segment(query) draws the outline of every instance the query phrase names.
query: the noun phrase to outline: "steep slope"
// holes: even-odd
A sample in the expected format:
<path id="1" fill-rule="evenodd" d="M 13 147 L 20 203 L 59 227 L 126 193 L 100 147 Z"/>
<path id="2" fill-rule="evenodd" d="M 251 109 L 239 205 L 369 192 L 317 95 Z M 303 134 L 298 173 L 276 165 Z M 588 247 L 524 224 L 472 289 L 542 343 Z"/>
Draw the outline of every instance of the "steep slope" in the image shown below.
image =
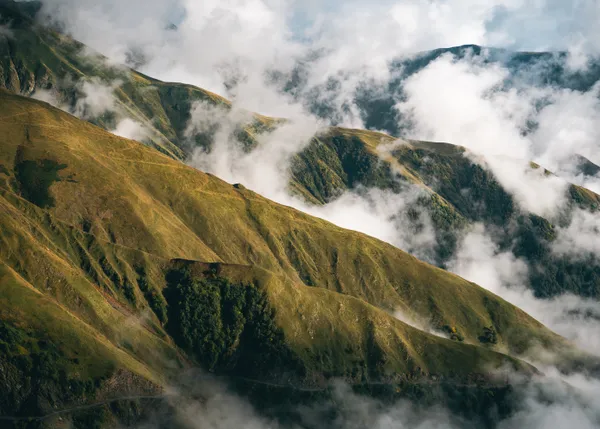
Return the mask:
<path id="1" fill-rule="evenodd" d="M 558 228 L 569 224 L 572 211 L 577 208 L 596 212 L 600 204 L 600 196 L 582 187 L 571 185 L 568 190 L 567 207 L 558 224 L 521 209 L 513 196 L 502 187 L 491 171 L 473 162 L 464 148 L 448 144 L 410 141 L 390 146 L 396 140 L 384 134 L 366 131 L 335 128 L 328 133 L 315 138 L 307 148 L 295 158 L 292 168 L 291 189 L 318 204 L 327 203 L 346 190 L 361 186 L 401 192 L 409 185 L 417 185 L 425 192 L 415 204 L 415 208 L 424 207 L 431 218 L 436 232 L 438 244 L 433 262 L 443 267 L 456 251 L 457 240 L 468 225 L 478 221 L 492 228 L 500 228 L 504 236 L 500 249 L 513 251 L 516 256 L 524 259 L 532 268 L 529 273 L 531 285 L 537 296 L 549 297 L 565 293 L 573 293 L 588 297 L 600 297 L 600 262 L 592 256 L 581 261 L 552 252 L 552 244 L 556 238 Z M 593 163 L 580 164 L 593 171 Z M 547 267 L 543 270 L 535 269 L 540 266 Z"/>
<path id="2" fill-rule="evenodd" d="M 115 387 L 109 393 L 119 397 L 156 391 L 190 359 L 219 372 L 265 380 L 291 379 L 306 385 L 320 386 L 325 378 L 338 375 L 352 382 L 446 379 L 464 381 L 485 378 L 490 369 L 507 365 L 528 373 L 532 368 L 493 349 L 517 355 L 537 345 L 566 355 L 570 345 L 517 308 L 472 283 L 424 263 L 391 246 L 361 234 L 342 229 L 188 167 L 134 141 L 122 139 L 38 101 L 0 91 L 0 227 L 3 304 L 0 316 L 11 341 L 3 340 L 2 364 L 14 380 L 27 371 L 27 357 L 35 360 L 42 341 L 56 349 L 50 364 L 60 375 L 38 375 L 46 390 L 27 390 L 13 396 L 18 386 L 8 383 L 2 414 L 17 411 L 39 413 L 71 403 L 99 400 L 106 382 Z M 397 310 L 429 322 L 432 327 L 454 333 L 457 342 L 422 332 L 394 318 L 390 313 Z M 54 394 L 65 379 L 88 387 L 80 394 Z M 281 360 L 279 365 L 264 365 L 267 355 Z"/>
<path id="3" fill-rule="evenodd" d="M 40 3 L 34 2 L 15 2 L 11 0 L 0 0 L 0 24 L 8 25 L 9 33 L 0 33 L 0 87 L 27 96 L 51 98 L 65 109 L 74 112 L 93 123 L 109 130 L 115 130 L 122 119 L 131 119 L 142 127 L 140 139 L 171 157 L 181 159 L 185 157 L 190 149 L 186 132 L 193 104 L 199 102 L 222 111 L 224 115 L 232 107 L 229 101 L 208 91 L 189 85 L 177 83 L 165 83 L 132 70 L 124 66 L 111 64 L 102 55 L 92 52 L 89 48 L 54 29 L 37 25 L 34 19 Z M 237 133 L 240 140 L 252 145 L 254 141 L 253 133 L 271 125 L 272 119 L 248 113 L 247 123 L 241 125 Z M 86 106 L 87 93 L 99 93 L 111 98 L 110 103 L 103 102 L 97 107 Z M 204 144 L 201 138 L 193 144 Z"/>

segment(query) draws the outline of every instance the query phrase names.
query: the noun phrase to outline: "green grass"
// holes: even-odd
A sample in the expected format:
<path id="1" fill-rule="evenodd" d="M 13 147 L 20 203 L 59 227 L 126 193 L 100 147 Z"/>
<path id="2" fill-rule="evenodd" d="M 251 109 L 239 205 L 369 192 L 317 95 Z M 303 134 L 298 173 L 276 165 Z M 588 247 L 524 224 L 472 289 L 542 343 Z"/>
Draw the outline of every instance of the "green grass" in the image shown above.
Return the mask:
<path id="1" fill-rule="evenodd" d="M 14 37 L 0 40 L 0 87 L 25 95 L 32 95 L 41 90 L 50 90 L 63 105 L 73 107 L 82 95 L 79 84 L 87 81 L 109 86 L 116 81 L 121 84 L 114 92 L 117 110 L 89 120 L 93 123 L 106 129 L 114 129 L 119 119 L 130 118 L 141 124 L 149 133 L 143 142 L 176 159 L 183 159 L 194 149 L 193 144 L 185 135 L 193 104 L 197 102 L 216 108 L 220 107 L 224 116 L 231 108 L 231 103 L 222 97 L 208 91 L 187 84 L 163 82 L 124 67 L 110 65 L 101 54 L 82 54 L 85 46 L 67 36 L 50 29 L 35 25 L 33 21 L 22 13 L 21 6 L 9 1 L 0 3 L 0 22 L 10 22 Z M 245 145 L 256 145 L 255 133 L 270 127 L 277 121 L 257 114 L 248 114 L 251 119 L 247 124 L 241 124 L 237 136 Z"/>

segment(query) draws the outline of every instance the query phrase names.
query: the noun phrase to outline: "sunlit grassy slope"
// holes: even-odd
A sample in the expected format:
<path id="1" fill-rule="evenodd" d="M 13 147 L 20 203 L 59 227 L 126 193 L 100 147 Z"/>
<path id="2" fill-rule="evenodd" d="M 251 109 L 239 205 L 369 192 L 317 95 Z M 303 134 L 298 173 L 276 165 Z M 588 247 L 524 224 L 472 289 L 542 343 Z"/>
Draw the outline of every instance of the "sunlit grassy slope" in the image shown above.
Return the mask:
<path id="1" fill-rule="evenodd" d="M 85 96 L 84 82 L 116 88 L 114 92 L 116 104 L 105 113 L 87 118 L 92 122 L 106 129 L 113 130 L 121 119 L 129 118 L 142 125 L 147 135 L 144 142 L 158 149 L 169 156 L 180 159 L 184 158 L 190 149 L 185 133 L 192 108 L 196 102 L 227 112 L 232 106 L 229 101 L 211 92 L 189 85 L 178 83 L 164 83 L 123 66 L 110 64 L 102 55 L 95 53 L 86 46 L 59 32 L 36 24 L 33 18 L 37 9 L 36 2 L 15 2 L 11 0 L 0 0 L 0 23 L 9 25 L 10 36 L 0 35 L 0 87 L 28 96 L 40 96 L 45 91 L 64 107 L 74 109 L 77 102 Z M 237 134 L 241 140 L 250 145 L 255 144 L 254 132 L 270 125 L 272 120 L 262 116 L 249 113 L 247 124 L 241 126 Z M 201 139 L 193 144 L 204 144 Z"/>
<path id="2" fill-rule="evenodd" d="M 600 296 L 600 265 L 592 261 L 577 261 L 552 254 L 551 245 L 556 235 L 556 225 L 547 219 L 521 213 L 512 196 L 502 188 L 491 173 L 463 156 L 464 149 L 444 144 L 410 142 L 382 156 L 376 147 L 393 142 L 393 137 L 369 131 L 332 128 L 327 134 L 314 138 L 308 146 L 294 158 L 290 189 L 316 205 L 333 199 L 342 192 L 360 185 L 399 192 L 408 183 L 417 184 L 429 192 L 420 198 L 419 205 L 426 207 L 435 227 L 438 245 L 429 261 L 443 268 L 455 252 L 459 236 L 471 222 L 480 222 L 505 229 L 506 241 L 501 243 L 503 251 L 513 246 L 516 255 L 525 259 L 532 266 L 546 266 L 546 270 L 530 269 L 530 282 L 536 294 L 543 297 L 572 293 L 588 297 Z M 232 104 L 224 98 L 190 85 L 162 82 L 121 66 L 111 66 L 103 58 L 81 44 L 55 31 L 35 25 L 30 16 L 36 11 L 32 3 L 18 3 L 2 0 L 0 4 L 0 22 L 10 22 L 12 37 L 0 36 L 0 86 L 25 95 L 38 94 L 48 88 L 65 106 L 73 108 L 83 95 L 81 87 L 84 81 L 113 85 L 118 81 L 116 112 L 91 118 L 92 122 L 111 131 L 120 119 L 129 118 L 141 123 L 151 133 L 143 141 L 173 158 L 184 159 L 199 146 L 210 147 L 211 133 L 186 134 L 193 104 L 198 101 L 219 110 L 215 116 L 225 118 Z M 252 147 L 257 144 L 257 134 L 272 127 L 276 121 L 259 115 L 250 114 L 239 124 L 235 135 L 243 146 Z M 570 190 L 572 205 L 597 210 L 598 196 L 586 189 L 572 186 Z M 440 50 L 424 56 L 424 62 L 412 71 L 415 72 L 446 51 Z M 478 47 L 463 47 L 451 51 L 458 55 Z M 582 172 L 594 173 L 593 164 L 584 164 Z M 528 54 L 520 54 L 514 57 L 524 61 Z"/>
<path id="3" fill-rule="evenodd" d="M 38 101 L 0 92 L 0 249 L 2 302 L 1 321 L 19 329 L 19 335 L 56 344 L 53 365 L 64 379 L 103 383 L 119 374 L 132 374 L 130 389 L 162 385 L 168 376 L 194 359 L 195 354 L 176 346 L 168 316 L 173 301 L 162 292 L 169 287 L 168 273 L 181 264 L 188 265 L 193 279 L 206 279 L 206 263 L 220 263 L 219 276 L 240 287 L 251 285 L 265 294 L 277 331 L 282 334 L 283 344 L 303 369 L 295 376 L 313 384 L 331 375 L 358 381 L 439 376 L 467 379 L 478 377 L 503 364 L 528 370 L 521 362 L 496 352 L 479 340 L 487 326 L 498 332 L 495 349 L 514 356 L 537 344 L 559 351 L 568 344 L 525 313 L 474 284 L 425 263 L 381 241 L 336 226 L 272 202 L 252 192 L 193 169 L 134 141 L 122 139 Z M 408 326 L 391 315 L 395 310 L 419 319 L 437 330 L 447 326 L 465 338 L 463 343 L 440 338 Z M 12 350 L 3 362 L 17 372 L 20 353 L 25 356 L 36 350 L 30 341 L 5 345 Z M 273 377 L 268 372 L 252 376 Z"/>

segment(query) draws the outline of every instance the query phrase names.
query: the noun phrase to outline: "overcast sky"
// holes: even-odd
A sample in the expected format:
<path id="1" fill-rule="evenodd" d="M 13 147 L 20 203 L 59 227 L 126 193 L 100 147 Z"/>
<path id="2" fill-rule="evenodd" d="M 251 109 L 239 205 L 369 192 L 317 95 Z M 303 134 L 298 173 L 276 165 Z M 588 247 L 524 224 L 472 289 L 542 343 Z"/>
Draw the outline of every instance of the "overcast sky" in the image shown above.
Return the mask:
<path id="1" fill-rule="evenodd" d="M 423 32 L 431 32 L 436 25 L 452 22 L 456 35 L 465 36 L 457 40 L 449 33 L 447 44 L 481 44 L 512 47 L 525 50 L 567 49 L 575 43 L 580 43 L 599 34 L 597 22 L 600 17 L 600 2 L 596 0 L 427 0 L 420 1 L 404 0 L 378 0 L 374 1 L 354 0 L 327 0 L 323 1 L 296 2 L 295 7 L 296 13 L 293 21 L 295 28 L 305 28 L 321 14 L 334 15 L 346 13 L 347 9 L 360 9 L 365 8 L 396 12 L 421 24 Z M 586 41 L 594 44 L 598 41 Z M 431 45 L 427 48 L 437 47 Z"/>

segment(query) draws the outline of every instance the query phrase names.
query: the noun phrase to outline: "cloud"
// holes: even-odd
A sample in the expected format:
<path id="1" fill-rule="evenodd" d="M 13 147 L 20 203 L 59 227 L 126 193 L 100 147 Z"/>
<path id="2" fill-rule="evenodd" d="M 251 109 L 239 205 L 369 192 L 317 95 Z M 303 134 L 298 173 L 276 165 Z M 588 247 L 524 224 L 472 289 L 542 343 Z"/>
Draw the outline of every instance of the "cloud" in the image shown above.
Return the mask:
<path id="1" fill-rule="evenodd" d="M 536 111 L 537 102 L 548 95 L 546 91 L 533 87 L 520 90 L 513 87 L 506 88 L 504 84 L 510 72 L 498 64 L 485 64 L 478 58 L 457 59 L 448 53 L 432 63 L 420 72 L 408 78 L 403 87 L 407 99 L 397 104 L 397 109 L 411 121 L 411 137 L 422 140 L 445 141 L 464 146 L 474 153 L 471 159 L 492 171 L 502 186 L 515 197 L 520 206 L 525 210 L 544 216 L 553 216 L 565 202 L 567 183 L 557 176 L 544 174 L 543 169 L 532 169 L 529 162 L 536 159 L 535 143 L 543 139 L 543 134 L 548 132 L 545 119 L 540 123 L 536 136 L 528 136 L 524 132 Z M 551 156 L 548 150 L 544 152 L 539 150 L 546 158 Z"/>
<path id="2" fill-rule="evenodd" d="M 434 262 L 436 258 L 435 253 L 438 244 L 432 221 L 426 210 L 419 205 L 420 199 L 429 195 L 425 190 L 417 186 L 407 186 L 399 193 L 374 189 L 366 189 L 361 187 L 343 194 L 323 207 L 307 207 L 305 203 L 297 207 L 310 214 L 327 220 L 343 228 L 359 231 L 387 242 L 425 261 Z"/>
<path id="3" fill-rule="evenodd" d="M 491 3 L 478 0 L 438 0 L 423 2 L 414 0 L 365 2 L 354 0 L 350 2 L 331 2 L 327 7 L 290 0 L 232 0 L 222 1 L 162 0 L 121 2 L 114 0 L 101 1 L 45 0 L 44 12 L 63 23 L 76 38 L 105 54 L 115 63 L 125 63 L 137 52 L 143 72 L 161 79 L 191 83 L 235 99 L 240 107 L 270 115 L 284 116 L 271 93 L 276 90 L 269 82 L 269 73 L 275 70 L 286 75 L 292 74 L 301 60 L 305 66 L 303 77 L 307 86 L 295 95 L 304 100 L 316 96 L 326 101 L 341 118 L 338 123 L 360 127 L 360 113 L 354 103 L 354 94 L 361 84 L 372 80 L 374 86 L 385 86 L 390 77 L 389 62 L 396 58 L 410 56 L 419 51 L 460 44 L 511 45 L 534 39 L 524 28 L 535 28 L 558 42 L 567 39 L 556 37 L 547 17 L 563 22 L 565 16 L 581 17 L 581 32 L 574 19 L 573 28 L 562 26 L 566 33 L 588 41 L 588 34 L 596 34 L 589 16 L 594 16 L 593 0 L 584 0 L 574 5 L 558 5 L 565 15 L 555 13 L 556 1 L 495 0 Z M 310 25 L 298 27 L 295 16 L 310 16 Z M 590 51 L 580 42 L 572 62 Z M 335 89 L 329 84 L 332 78 L 336 81 Z M 530 50 L 542 46 L 526 46 Z"/>
<path id="4" fill-rule="evenodd" d="M 552 244 L 552 249 L 555 254 L 579 259 L 600 258 L 600 218 L 597 213 L 593 213 L 585 210 L 578 209 L 573 212 L 568 226 L 557 228 L 557 235 L 556 239 Z"/>
<path id="5" fill-rule="evenodd" d="M 404 323 L 415 328 L 439 337 L 448 339 L 450 338 L 449 334 L 441 331 L 432 326 L 431 321 L 425 320 L 417 314 L 409 314 L 399 309 L 397 309 L 393 314 L 394 317 Z"/>
<path id="6" fill-rule="evenodd" d="M 594 354 L 600 355 L 600 341 L 595 333 L 600 332 L 600 303 L 572 295 L 565 295 L 550 299 L 537 299 L 529 288 L 528 275 L 528 267 L 525 261 L 515 257 L 511 251 L 500 251 L 491 233 L 478 223 L 463 238 L 454 257 L 448 264 L 449 270 L 485 288 L 520 308 L 555 332 L 574 342 L 580 348 Z"/>
<path id="7" fill-rule="evenodd" d="M 89 80 L 84 80 L 77 83 L 76 87 L 82 95 L 77 99 L 71 113 L 83 119 L 91 119 L 96 118 L 108 112 L 114 111 L 117 107 L 114 92 L 123 82 L 116 80 L 107 85 L 98 78 L 94 77 Z"/>
<path id="8" fill-rule="evenodd" d="M 536 429 L 554 428 L 559 429 L 589 429 L 596 428 L 600 422 L 600 401 L 598 400 L 600 392 L 600 382 L 596 379 L 591 379 L 579 374 L 570 376 L 565 376 L 548 367 L 545 376 L 523 387 L 521 409 L 513 415 L 499 424 L 499 429 L 519 428 Z"/>
<path id="9" fill-rule="evenodd" d="M 142 141 L 149 136 L 149 130 L 140 123 L 128 118 L 125 118 L 118 123 L 115 129 L 111 131 L 115 135 L 129 139 L 140 141 Z"/>
<path id="10" fill-rule="evenodd" d="M 436 429 L 457 429 L 462 427 L 465 422 L 440 406 L 418 407 L 405 399 L 386 404 L 377 400 L 356 394 L 348 384 L 337 381 L 332 384 L 328 393 L 321 392 L 327 399 L 318 401 L 310 400 L 304 405 L 288 405 L 290 417 L 282 422 L 263 416 L 245 399 L 227 388 L 224 380 L 204 375 L 196 371 L 188 371 L 176 388 L 172 388 L 167 399 L 170 411 L 162 412 L 158 411 L 146 422 L 139 425 L 137 429 L 150 429 L 158 427 L 170 427 L 174 424 L 184 429 L 228 429 L 233 428 L 256 429 L 277 429 L 314 428 L 349 429 L 369 427 L 376 429 L 401 429 L 405 428 Z"/>
<path id="11" fill-rule="evenodd" d="M 598 123 L 600 116 L 600 101 L 598 97 L 600 93 L 600 84 L 596 84 L 588 92 L 582 92 L 570 90 L 557 90 L 547 94 L 546 100 L 547 106 L 542 109 L 537 117 L 538 127 L 533 136 L 533 151 L 548 168 L 552 168 L 569 157 L 574 153 L 593 158 L 596 154 L 599 147 L 600 127 Z"/>
<path id="12" fill-rule="evenodd" d="M 83 80 L 75 83 L 70 80 L 66 80 L 58 83 L 57 87 L 53 90 L 38 89 L 32 94 L 32 98 L 42 101 L 85 120 L 95 120 L 107 114 L 114 115 L 116 124 L 113 129 L 107 130 L 118 136 L 143 142 L 147 138 L 151 135 L 150 129 L 138 121 L 128 117 L 128 112 L 124 110 L 114 92 L 122 85 L 122 80 L 115 80 L 108 84 L 96 77 L 89 80 Z M 74 88 L 77 96 L 73 102 L 67 102 L 61 94 L 62 88 Z"/>
<path id="13" fill-rule="evenodd" d="M 0 38 L 14 39 L 14 33 L 9 24 L 0 24 Z"/>
<path id="14" fill-rule="evenodd" d="M 42 89 L 37 89 L 31 96 L 31 98 L 41 101 L 45 102 L 55 107 L 68 112 L 70 111 L 70 107 L 61 101 L 59 95 L 57 91 L 46 90 Z"/>
<path id="15" fill-rule="evenodd" d="M 464 237 L 453 259 L 449 264 L 449 269 L 460 276 L 485 287 L 500 296 L 504 291 L 516 287 L 520 288 L 527 280 L 528 268 L 524 261 L 516 258 L 511 252 L 501 252 L 490 236 L 486 233 L 485 228 L 482 224 L 475 224 Z"/>
<path id="16" fill-rule="evenodd" d="M 355 429 L 367 427 L 378 429 L 451 429 L 484 427 L 542 429 L 550 427 L 560 429 L 581 429 L 596 428 L 600 420 L 600 381 L 578 374 L 566 376 L 549 367 L 544 369 L 544 375 L 525 380 L 515 374 L 508 374 L 514 385 L 511 395 L 507 398 L 498 395 L 498 407 L 510 406 L 513 412 L 506 415 L 488 409 L 489 427 L 477 419 L 467 418 L 449 410 L 442 401 L 434 405 L 429 399 L 415 403 L 405 399 L 386 400 L 382 401 L 356 393 L 352 387 L 338 380 L 331 383 L 326 395 L 324 391 L 316 400 L 306 400 L 303 405 L 287 405 L 287 419 L 279 420 L 264 416 L 244 398 L 227 387 L 225 378 L 214 377 L 197 371 L 186 371 L 176 388 L 171 388 L 166 399 L 168 406 L 166 410 L 156 409 L 150 419 L 136 428 L 141 429 L 176 426 L 185 429 L 224 429 L 235 428 L 258 429 L 283 429 L 306 428 Z"/>
<path id="17" fill-rule="evenodd" d="M 198 147 L 189 161 L 192 166 L 215 175 L 231 183 L 241 183 L 258 193 L 279 203 L 290 206 L 312 215 L 329 221 L 341 227 L 362 232 L 385 241 L 427 260 L 434 260 L 437 243 L 434 229 L 428 214 L 418 204 L 420 199 L 429 195 L 425 189 L 406 185 L 403 192 L 397 193 L 385 190 L 358 188 L 342 194 L 324 206 L 315 206 L 308 203 L 301 197 L 290 194 L 289 186 L 291 162 L 294 156 L 308 145 L 321 128 L 317 120 L 307 115 L 298 115 L 295 120 L 287 121 L 272 132 L 255 135 L 258 145 L 250 150 L 242 145 L 236 137 L 236 131 L 253 117 L 246 111 L 233 108 L 230 112 L 198 102 L 192 109 L 192 117 L 187 130 L 188 138 L 193 139 L 198 135 L 207 136 L 212 143 L 209 147 Z"/>

